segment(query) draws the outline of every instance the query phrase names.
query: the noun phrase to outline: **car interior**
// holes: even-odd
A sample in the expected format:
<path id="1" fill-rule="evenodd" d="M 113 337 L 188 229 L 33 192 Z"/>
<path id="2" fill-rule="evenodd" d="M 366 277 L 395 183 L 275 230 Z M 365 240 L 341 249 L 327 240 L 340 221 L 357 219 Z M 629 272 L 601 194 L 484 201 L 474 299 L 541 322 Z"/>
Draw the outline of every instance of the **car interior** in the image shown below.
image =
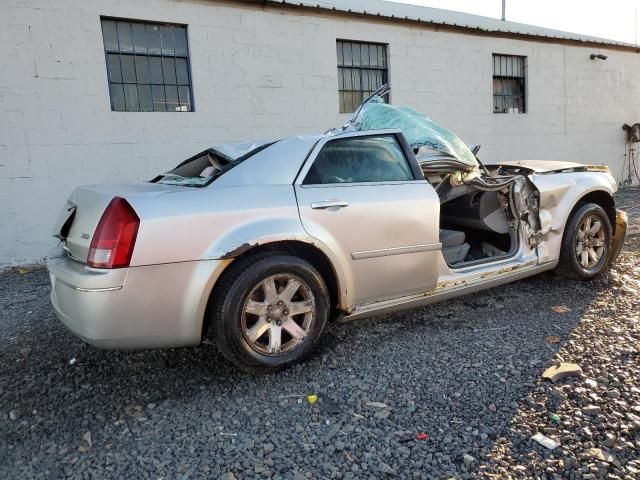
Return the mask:
<path id="1" fill-rule="evenodd" d="M 517 248 L 517 236 L 515 223 L 510 221 L 507 195 L 501 191 L 483 191 L 468 185 L 450 186 L 450 174 L 436 175 L 431 174 L 426 177 L 434 187 L 440 198 L 441 203 L 440 218 L 440 239 L 444 258 L 448 265 L 453 268 L 491 261 L 511 256 Z"/>

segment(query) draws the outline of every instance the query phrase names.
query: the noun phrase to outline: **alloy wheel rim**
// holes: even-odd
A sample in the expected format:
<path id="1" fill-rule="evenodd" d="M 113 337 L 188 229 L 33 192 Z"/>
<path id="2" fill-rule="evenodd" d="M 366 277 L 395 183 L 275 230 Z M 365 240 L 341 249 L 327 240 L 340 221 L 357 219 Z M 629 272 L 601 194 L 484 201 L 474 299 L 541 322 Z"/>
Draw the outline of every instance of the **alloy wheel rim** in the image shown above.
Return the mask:
<path id="1" fill-rule="evenodd" d="M 308 284 L 299 277 L 292 274 L 279 274 L 267 277 L 255 286 L 245 300 L 242 310 L 241 326 L 243 336 L 252 349 L 262 354 L 275 356 L 287 353 L 300 346 L 308 336 L 315 318 L 315 298 Z"/>
<path id="2" fill-rule="evenodd" d="M 586 270 L 592 269 L 601 261 L 606 250 L 605 228 L 601 219 L 593 215 L 589 215 L 583 219 L 579 226 L 576 238 L 575 252 L 577 261 L 582 268 Z"/>

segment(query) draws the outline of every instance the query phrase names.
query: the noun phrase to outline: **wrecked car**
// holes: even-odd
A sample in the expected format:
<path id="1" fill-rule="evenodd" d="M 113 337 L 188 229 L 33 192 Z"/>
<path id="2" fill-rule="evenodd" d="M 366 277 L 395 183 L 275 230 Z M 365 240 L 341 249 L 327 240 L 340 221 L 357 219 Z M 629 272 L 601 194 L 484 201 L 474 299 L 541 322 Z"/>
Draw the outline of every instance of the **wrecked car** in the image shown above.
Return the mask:
<path id="1" fill-rule="evenodd" d="M 205 337 L 213 338 L 223 355 L 242 370 L 253 371 L 281 369 L 308 356 L 328 325 L 415 307 L 500 285 L 550 270 L 575 280 L 588 280 L 603 272 L 619 253 L 626 233 L 626 217 L 613 203 L 616 184 L 606 167 L 547 161 L 480 162 L 476 152 L 451 132 L 414 110 L 383 103 L 386 86 L 366 100 L 346 125 L 318 135 L 295 136 L 278 140 L 213 146 L 148 182 L 84 186 L 73 190 L 56 223 L 53 234 L 61 241 L 48 260 L 52 304 L 60 320 L 84 341 L 103 348 L 148 348 L 196 345 Z"/>

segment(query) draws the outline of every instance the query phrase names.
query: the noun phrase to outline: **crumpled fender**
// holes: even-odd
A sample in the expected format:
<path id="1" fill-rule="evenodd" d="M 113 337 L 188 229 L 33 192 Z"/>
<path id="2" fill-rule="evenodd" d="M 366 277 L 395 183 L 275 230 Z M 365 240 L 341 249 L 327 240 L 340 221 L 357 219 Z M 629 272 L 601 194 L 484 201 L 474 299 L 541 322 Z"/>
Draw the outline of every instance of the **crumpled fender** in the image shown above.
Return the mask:
<path id="1" fill-rule="evenodd" d="M 540 199 L 539 212 L 542 238 L 539 247 L 540 263 L 559 260 L 560 250 L 565 226 L 571 212 L 579 201 L 588 194 L 595 191 L 603 191 L 612 196 L 617 189 L 615 181 L 608 172 L 580 171 L 561 173 L 531 173 L 529 178 L 540 192 Z"/>

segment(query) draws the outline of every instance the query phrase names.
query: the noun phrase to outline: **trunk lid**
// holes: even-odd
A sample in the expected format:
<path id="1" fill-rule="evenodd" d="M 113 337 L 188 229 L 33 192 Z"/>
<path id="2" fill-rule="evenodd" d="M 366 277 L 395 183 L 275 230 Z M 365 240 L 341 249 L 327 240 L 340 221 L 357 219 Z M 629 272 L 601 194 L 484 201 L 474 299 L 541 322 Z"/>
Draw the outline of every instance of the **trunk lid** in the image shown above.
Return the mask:
<path id="1" fill-rule="evenodd" d="M 59 215 L 54 227 L 53 236 L 61 240 L 64 248 L 72 259 L 86 263 L 89 250 L 94 233 L 102 215 L 113 198 L 117 196 L 127 199 L 144 196 L 154 196 L 166 194 L 172 192 L 179 191 L 181 187 L 143 182 L 114 184 L 81 186 L 73 191 Z"/>

